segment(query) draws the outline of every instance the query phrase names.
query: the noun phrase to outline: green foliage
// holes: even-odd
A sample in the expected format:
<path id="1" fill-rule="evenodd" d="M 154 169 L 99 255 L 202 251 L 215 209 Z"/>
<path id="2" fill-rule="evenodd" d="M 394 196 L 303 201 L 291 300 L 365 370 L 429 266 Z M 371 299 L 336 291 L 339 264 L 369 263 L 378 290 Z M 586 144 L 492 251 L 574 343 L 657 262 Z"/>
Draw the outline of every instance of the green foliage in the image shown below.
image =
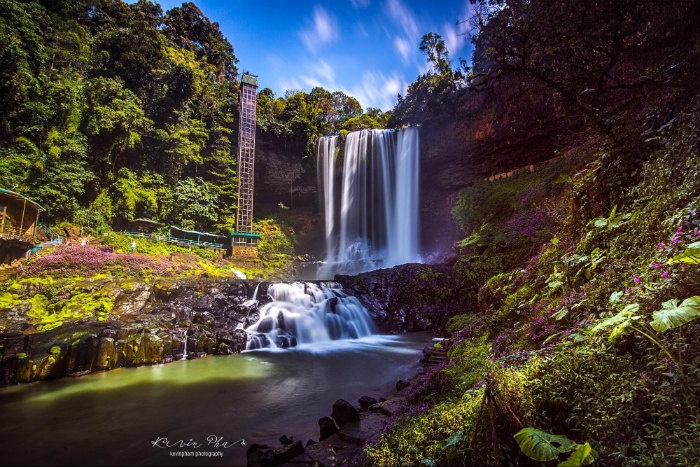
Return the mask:
<path id="1" fill-rule="evenodd" d="M 538 429 L 530 427 L 526 427 L 517 432 L 514 437 L 520 448 L 527 456 L 535 460 L 542 461 L 548 461 L 557 459 L 561 453 L 566 453 L 571 451 L 576 448 L 576 443 L 564 436 L 557 435 L 553 435 Z"/>
<path id="2" fill-rule="evenodd" d="M 700 242 L 694 242 L 688 245 L 685 250 L 681 253 L 672 257 L 669 261 L 673 263 L 677 263 L 679 262 L 691 264 L 700 264 Z"/>
<path id="3" fill-rule="evenodd" d="M 607 218 L 603 217 L 599 217 L 592 220 L 593 225 L 597 228 L 605 229 L 609 231 L 617 228 L 625 224 L 627 220 L 631 218 L 631 214 L 627 213 L 623 214 L 617 214 L 617 205 L 615 205 Z"/>
<path id="4" fill-rule="evenodd" d="M 653 320 L 649 324 L 656 332 L 664 332 L 681 326 L 699 317 L 700 317 L 700 296 L 694 296 L 684 300 L 679 306 L 677 299 L 672 299 L 663 303 L 661 309 L 653 313 Z"/>

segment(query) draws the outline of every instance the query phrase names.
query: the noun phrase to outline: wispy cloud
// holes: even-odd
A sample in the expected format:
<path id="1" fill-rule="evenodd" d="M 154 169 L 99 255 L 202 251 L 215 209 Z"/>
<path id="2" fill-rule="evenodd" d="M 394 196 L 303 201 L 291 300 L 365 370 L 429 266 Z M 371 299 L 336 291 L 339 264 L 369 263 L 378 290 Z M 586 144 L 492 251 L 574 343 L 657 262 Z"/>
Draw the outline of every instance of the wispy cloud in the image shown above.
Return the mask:
<path id="1" fill-rule="evenodd" d="M 307 29 L 300 31 L 299 35 L 307 50 L 314 54 L 320 45 L 331 43 L 338 38 L 338 23 L 336 17 L 328 12 L 320 6 L 315 6 L 313 14 L 313 20 Z"/>
<path id="2" fill-rule="evenodd" d="M 365 8 L 371 3 L 371 0 L 351 0 L 351 2 L 352 6 L 356 9 L 360 9 Z"/>
<path id="3" fill-rule="evenodd" d="M 414 38 L 418 36 L 418 28 L 416 20 L 413 14 L 408 7 L 399 0 L 387 0 L 384 6 L 384 10 L 388 17 L 399 24 L 405 36 L 410 38 Z"/>
<path id="4" fill-rule="evenodd" d="M 404 64 L 409 63 L 412 52 L 412 47 L 410 43 L 405 39 L 401 37 L 395 37 L 393 43 L 394 43 L 394 47 L 399 54 Z"/>
<path id="5" fill-rule="evenodd" d="M 374 107 L 386 111 L 393 109 L 396 103 L 396 98 L 399 93 L 404 94 L 408 85 L 400 74 L 394 73 L 388 76 L 381 73 L 366 71 L 362 76 L 362 80 L 358 86 L 350 90 L 349 94 L 357 98 L 365 110 L 370 107 Z"/>
<path id="6" fill-rule="evenodd" d="M 419 31 L 415 17 L 408 7 L 399 0 L 387 0 L 384 5 L 383 10 L 388 19 L 398 25 L 400 32 L 393 37 L 393 44 L 401 59 L 404 64 L 408 63 L 413 53 L 413 49 L 417 46 Z"/>

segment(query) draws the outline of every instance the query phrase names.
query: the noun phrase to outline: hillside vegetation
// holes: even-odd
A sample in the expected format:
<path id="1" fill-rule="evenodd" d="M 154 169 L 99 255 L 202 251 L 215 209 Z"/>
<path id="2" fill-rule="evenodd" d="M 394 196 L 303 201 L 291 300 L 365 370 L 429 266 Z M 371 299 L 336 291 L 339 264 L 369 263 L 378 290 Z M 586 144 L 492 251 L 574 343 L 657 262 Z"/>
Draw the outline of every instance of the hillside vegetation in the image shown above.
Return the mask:
<path id="1" fill-rule="evenodd" d="M 442 93 L 453 113 L 473 115 L 466 142 L 484 157 L 499 157 L 504 171 L 538 161 L 536 137 L 554 138 L 557 158 L 501 179 L 473 183 L 461 190 L 452 212 L 465 237 L 456 245 L 459 255 L 453 267 L 465 278 L 464 287 L 475 295 L 474 305 L 445 318 L 450 339 L 443 343 L 450 361 L 422 375 L 413 386 L 406 407 L 376 441 L 367 444 L 358 462 L 373 465 L 697 465 L 700 460 L 697 433 L 700 422 L 700 182 L 700 88 L 697 81 L 700 47 L 698 2 L 599 2 L 477 1 L 474 64 L 466 78 L 470 88 Z M 433 104 L 427 83 L 440 77 L 432 74 L 411 85 L 409 100 L 400 101 L 393 116 L 415 121 L 427 115 L 446 121 L 442 106 Z"/>

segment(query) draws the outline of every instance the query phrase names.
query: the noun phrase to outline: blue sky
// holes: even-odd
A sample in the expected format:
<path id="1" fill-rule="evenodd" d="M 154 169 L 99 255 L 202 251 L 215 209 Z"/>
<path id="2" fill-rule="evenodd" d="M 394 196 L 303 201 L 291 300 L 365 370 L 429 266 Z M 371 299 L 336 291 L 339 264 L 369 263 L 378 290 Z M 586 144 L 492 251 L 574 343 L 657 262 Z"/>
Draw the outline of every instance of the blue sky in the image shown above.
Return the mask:
<path id="1" fill-rule="evenodd" d="M 371 106 L 386 111 L 394 108 L 397 94 L 405 95 L 406 87 L 428 69 L 426 57 L 418 48 L 423 34 L 430 32 L 440 34 L 448 48 L 454 67 L 458 67 L 458 58 L 470 59 L 471 47 L 466 35 L 467 23 L 457 23 L 470 17 L 468 0 L 429 1 L 409 0 L 342 0 L 330 1 L 278 0 L 239 1 L 198 0 L 193 2 L 210 21 L 218 23 L 223 34 L 233 46 L 240 71 L 257 75 L 260 88 L 271 88 L 277 97 L 283 97 L 286 90 L 310 90 L 317 85 L 332 91 L 341 91 L 357 99 L 365 110 Z M 182 1 L 156 0 L 165 11 L 182 5 Z"/>

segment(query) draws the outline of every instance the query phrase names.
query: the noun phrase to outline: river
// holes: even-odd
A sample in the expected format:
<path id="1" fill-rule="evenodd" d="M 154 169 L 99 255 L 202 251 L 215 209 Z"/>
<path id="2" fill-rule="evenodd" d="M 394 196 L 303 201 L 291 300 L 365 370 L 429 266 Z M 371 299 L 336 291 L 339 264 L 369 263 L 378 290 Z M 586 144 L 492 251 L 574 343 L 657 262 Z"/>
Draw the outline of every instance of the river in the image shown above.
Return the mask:
<path id="1" fill-rule="evenodd" d="M 229 356 L 215 356 L 146 367 L 120 369 L 71 378 L 0 388 L 0 464 L 5 465 L 246 465 L 246 451 L 253 442 L 278 447 L 281 434 L 305 443 L 310 439 L 318 440 L 318 419 L 330 414 L 334 402 L 341 397 L 357 407 L 359 398 L 364 395 L 378 398 L 393 391 L 397 380 L 410 376 L 418 369 L 422 348 L 430 344 L 431 336 L 423 332 L 398 336 L 374 335 L 360 339 L 301 345 L 288 350 L 257 350 Z"/>

